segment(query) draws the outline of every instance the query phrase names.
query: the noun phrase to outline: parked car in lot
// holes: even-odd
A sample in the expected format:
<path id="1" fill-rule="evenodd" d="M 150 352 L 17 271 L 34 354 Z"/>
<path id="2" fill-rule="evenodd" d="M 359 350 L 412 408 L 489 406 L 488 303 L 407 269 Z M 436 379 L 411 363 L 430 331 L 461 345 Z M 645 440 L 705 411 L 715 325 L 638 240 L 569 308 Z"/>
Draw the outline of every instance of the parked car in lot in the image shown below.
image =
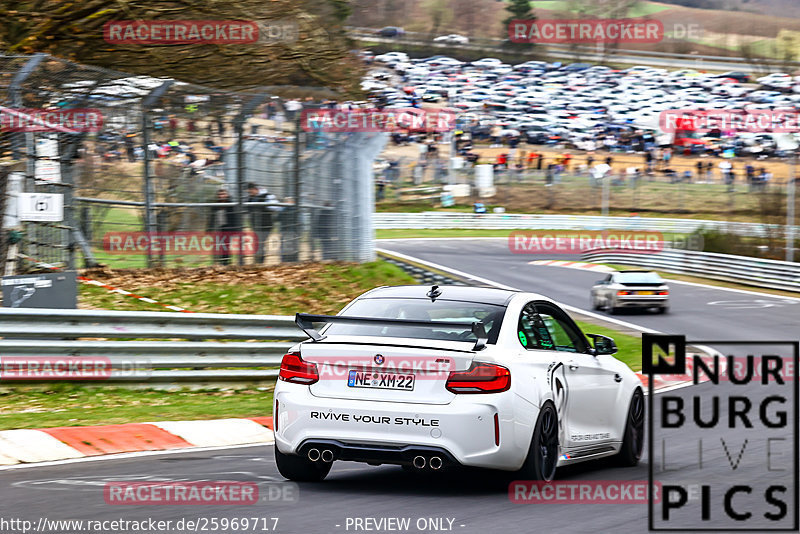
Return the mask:
<path id="1" fill-rule="evenodd" d="M 580 150 L 640 151 L 653 149 L 656 144 L 671 144 L 680 151 L 698 155 L 719 154 L 723 146 L 732 146 L 738 156 L 774 157 L 786 151 L 771 150 L 769 137 L 759 137 L 753 146 L 740 131 L 725 131 L 716 135 L 718 142 L 710 143 L 703 139 L 704 135 L 689 135 L 684 131 L 661 135 L 659 121 L 661 114 L 671 110 L 721 110 L 762 109 L 785 110 L 790 114 L 800 110 L 800 78 L 777 72 L 760 78 L 755 84 L 744 71 L 730 71 L 719 75 L 684 69 L 672 71 L 639 65 L 621 71 L 602 65 L 547 63 L 535 60 L 509 66 L 497 58 L 484 58 L 466 63 L 444 55 L 411 59 L 404 53 L 392 52 L 377 56 L 374 61 L 383 68 L 369 71 L 367 78 L 376 84 L 365 84 L 375 93 L 393 80 L 403 99 L 439 104 L 446 100 L 449 106 L 467 113 L 483 110 L 488 114 L 480 123 L 468 118 L 461 122 L 462 129 L 481 139 L 486 139 L 484 130 L 494 127 L 518 129 L 524 137 L 530 125 L 544 126 L 551 135 L 547 143 L 563 141 Z M 525 137 L 531 141 L 543 141 L 542 135 L 536 134 Z M 397 76 L 386 77 L 386 69 L 392 69 Z M 649 136 L 651 140 L 646 146 L 642 139 Z"/>
<path id="2" fill-rule="evenodd" d="M 730 71 L 714 76 L 715 78 L 724 79 L 728 78 L 733 79 L 740 83 L 748 83 L 751 81 L 751 77 L 747 73 L 736 71 Z"/>
<path id="3" fill-rule="evenodd" d="M 666 281 L 655 272 L 638 270 L 612 272 L 604 279 L 597 282 L 591 289 L 591 305 L 594 310 L 604 309 L 613 314 L 624 308 L 649 309 L 655 309 L 660 313 L 667 313 L 669 306 L 669 289 Z"/>
<path id="4" fill-rule="evenodd" d="M 484 59 L 477 60 L 470 63 L 471 66 L 476 67 L 489 69 L 487 68 L 494 68 L 499 67 L 503 64 L 501 60 L 496 58 L 482 58 Z"/>
<path id="5" fill-rule="evenodd" d="M 543 295 L 493 288 L 446 286 L 379 287 L 355 299 L 336 316 L 297 315 L 296 324 L 311 338 L 291 348 L 283 359 L 274 393 L 275 457 L 279 473 L 290 480 L 317 481 L 324 479 L 335 461 L 401 465 L 408 470 L 433 473 L 447 467 L 470 466 L 514 472 L 518 480 L 552 480 L 558 467 L 612 456 L 620 465 L 636 466 L 643 450 L 645 408 L 641 382 L 629 367 L 612 356 L 617 350 L 612 338 L 584 333 L 562 308 Z"/>

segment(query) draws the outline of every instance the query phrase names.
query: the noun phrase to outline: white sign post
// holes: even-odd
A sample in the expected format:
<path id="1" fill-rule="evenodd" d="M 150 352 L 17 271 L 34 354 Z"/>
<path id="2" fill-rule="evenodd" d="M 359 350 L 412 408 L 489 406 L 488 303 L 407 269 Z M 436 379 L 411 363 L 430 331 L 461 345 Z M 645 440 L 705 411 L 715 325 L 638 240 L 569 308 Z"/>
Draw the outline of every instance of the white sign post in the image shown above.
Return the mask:
<path id="1" fill-rule="evenodd" d="M 61 183 L 61 179 L 60 164 L 58 150 L 58 142 L 56 139 L 42 138 L 38 138 L 36 142 L 36 152 L 37 158 L 35 161 L 35 178 L 37 181 L 53 183 Z"/>
<path id="2" fill-rule="evenodd" d="M 20 221 L 51 222 L 58 222 L 63 221 L 63 194 L 45 193 L 20 193 L 18 199 L 18 216 Z"/>

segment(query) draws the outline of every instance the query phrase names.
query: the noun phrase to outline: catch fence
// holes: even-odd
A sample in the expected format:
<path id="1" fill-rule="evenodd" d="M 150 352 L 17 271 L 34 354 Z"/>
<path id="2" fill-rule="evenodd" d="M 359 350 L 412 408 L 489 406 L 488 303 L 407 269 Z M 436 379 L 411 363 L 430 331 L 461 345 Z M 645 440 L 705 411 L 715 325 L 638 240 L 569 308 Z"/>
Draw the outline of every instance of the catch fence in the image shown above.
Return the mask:
<path id="1" fill-rule="evenodd" d="M 17 230 L 22 238 L 14 250 L 9 249 L 10 266 L 21 271 L 34 262 L 70 268 L 102 264 L 115 268 L 154 266 L 240 265 L 318 260 L 368 261 L 374 257 L 371 222 L 373 195 L 372 160 L 387 142 L 385 133 L 308 133 L 299 126 L 302 109 L 322 105 L 310 96 L 278 97 L 275 88 L 237 92 L 102 69 L 39 54 L 32 56 L 0 56 L 0 110 L 5 121 L 0 132 L 0 159 L 14 163 L 8 171 L 8 207 L 4 230 Z M 36 193 L 39 204 L 63 193 L 62 220 L 19 220 L 31 197 L 22 193 Z M 42 109 L 63 119 L 43 121 Z M 81 113 L 94 120 L 79 123 L 74 116 Z M 298 88 L 296 94 L 315 94 L 312 88 Z"/>

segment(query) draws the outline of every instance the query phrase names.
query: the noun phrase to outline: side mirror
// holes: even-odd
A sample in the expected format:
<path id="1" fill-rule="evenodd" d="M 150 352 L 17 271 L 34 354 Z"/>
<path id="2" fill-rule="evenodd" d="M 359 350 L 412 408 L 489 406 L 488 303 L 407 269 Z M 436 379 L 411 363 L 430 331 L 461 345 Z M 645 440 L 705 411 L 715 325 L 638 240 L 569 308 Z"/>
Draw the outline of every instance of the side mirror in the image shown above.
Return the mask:
<path id="1" fill-rule="evenodd" d="M 587 334 L 588 337 L 592 338 L 593 344 L 594 355 L 612 355 L 617 353 L 618 349 L 613 339 L 609 337 L 597 334 Z"/>

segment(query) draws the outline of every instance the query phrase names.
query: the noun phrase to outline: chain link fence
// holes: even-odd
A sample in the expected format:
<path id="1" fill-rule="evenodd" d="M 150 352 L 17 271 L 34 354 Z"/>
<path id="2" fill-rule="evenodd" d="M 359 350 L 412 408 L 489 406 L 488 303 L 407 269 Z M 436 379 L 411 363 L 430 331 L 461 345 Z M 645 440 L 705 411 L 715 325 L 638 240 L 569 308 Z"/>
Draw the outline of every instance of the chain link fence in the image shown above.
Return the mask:
<path id="1" fill-rule="evenodd" d="M 378 161 L 378 206 L 381 211 L 416 210 L 420 204 L 435 208 L 452 206 L 455 210 L 472 209 L 475 203 L 483 203 L 488 209 L 499 208 L 518 213 L 559 213 L 625 215 L 636 213 L 670 216 L 697 216 L 727 220 L 746 220 L 782 225 L 786 216 L 788 183 L 794 174 L 793 158 L 775 159 L 695 157 L 669 161 L 646 161 L 644 154 L 609 152 L 588 153 L 565 149 L 557 153 L 536 145 L 523 145 L 514 150 L 477 147 L 474 151 L 476 162 L 465 161 L 448 172 L 436 172 L 440 166 L 447 168 L 447 160 L 440 156 L 447 151 L 447 143 L 441 143 L 436 157 L 414 156 L 386 157 Z M 482 167 L 491 169 L 491 186 L 482 188 L 480 176 Z"/>
<path id="2" fill-rule="evenodd" d="M 299 128 L 302 108 L 319 106 L 308 97 L 289 99 L 265 91 L 236 92 L 96 68 L 40 54 L 32 56 L 0 56 L 0 159 L 19 163 L 9 177 L 9 212 L 4 230 L 17 229 L 22 237 L 11 259 L 18 269 L 32 261 L 68 267 L 104 265 L 114 268 L 157 266 L 245 265 L 318 260 L 370 261 L 374 256 L 372 238 L 373 180 L 372 162 L 387 141 L 384 133 L 308 133 Z M 16 192 L 64 195 L 63 221 L 20 221 L 13 209 L 22 201 Z"/>

